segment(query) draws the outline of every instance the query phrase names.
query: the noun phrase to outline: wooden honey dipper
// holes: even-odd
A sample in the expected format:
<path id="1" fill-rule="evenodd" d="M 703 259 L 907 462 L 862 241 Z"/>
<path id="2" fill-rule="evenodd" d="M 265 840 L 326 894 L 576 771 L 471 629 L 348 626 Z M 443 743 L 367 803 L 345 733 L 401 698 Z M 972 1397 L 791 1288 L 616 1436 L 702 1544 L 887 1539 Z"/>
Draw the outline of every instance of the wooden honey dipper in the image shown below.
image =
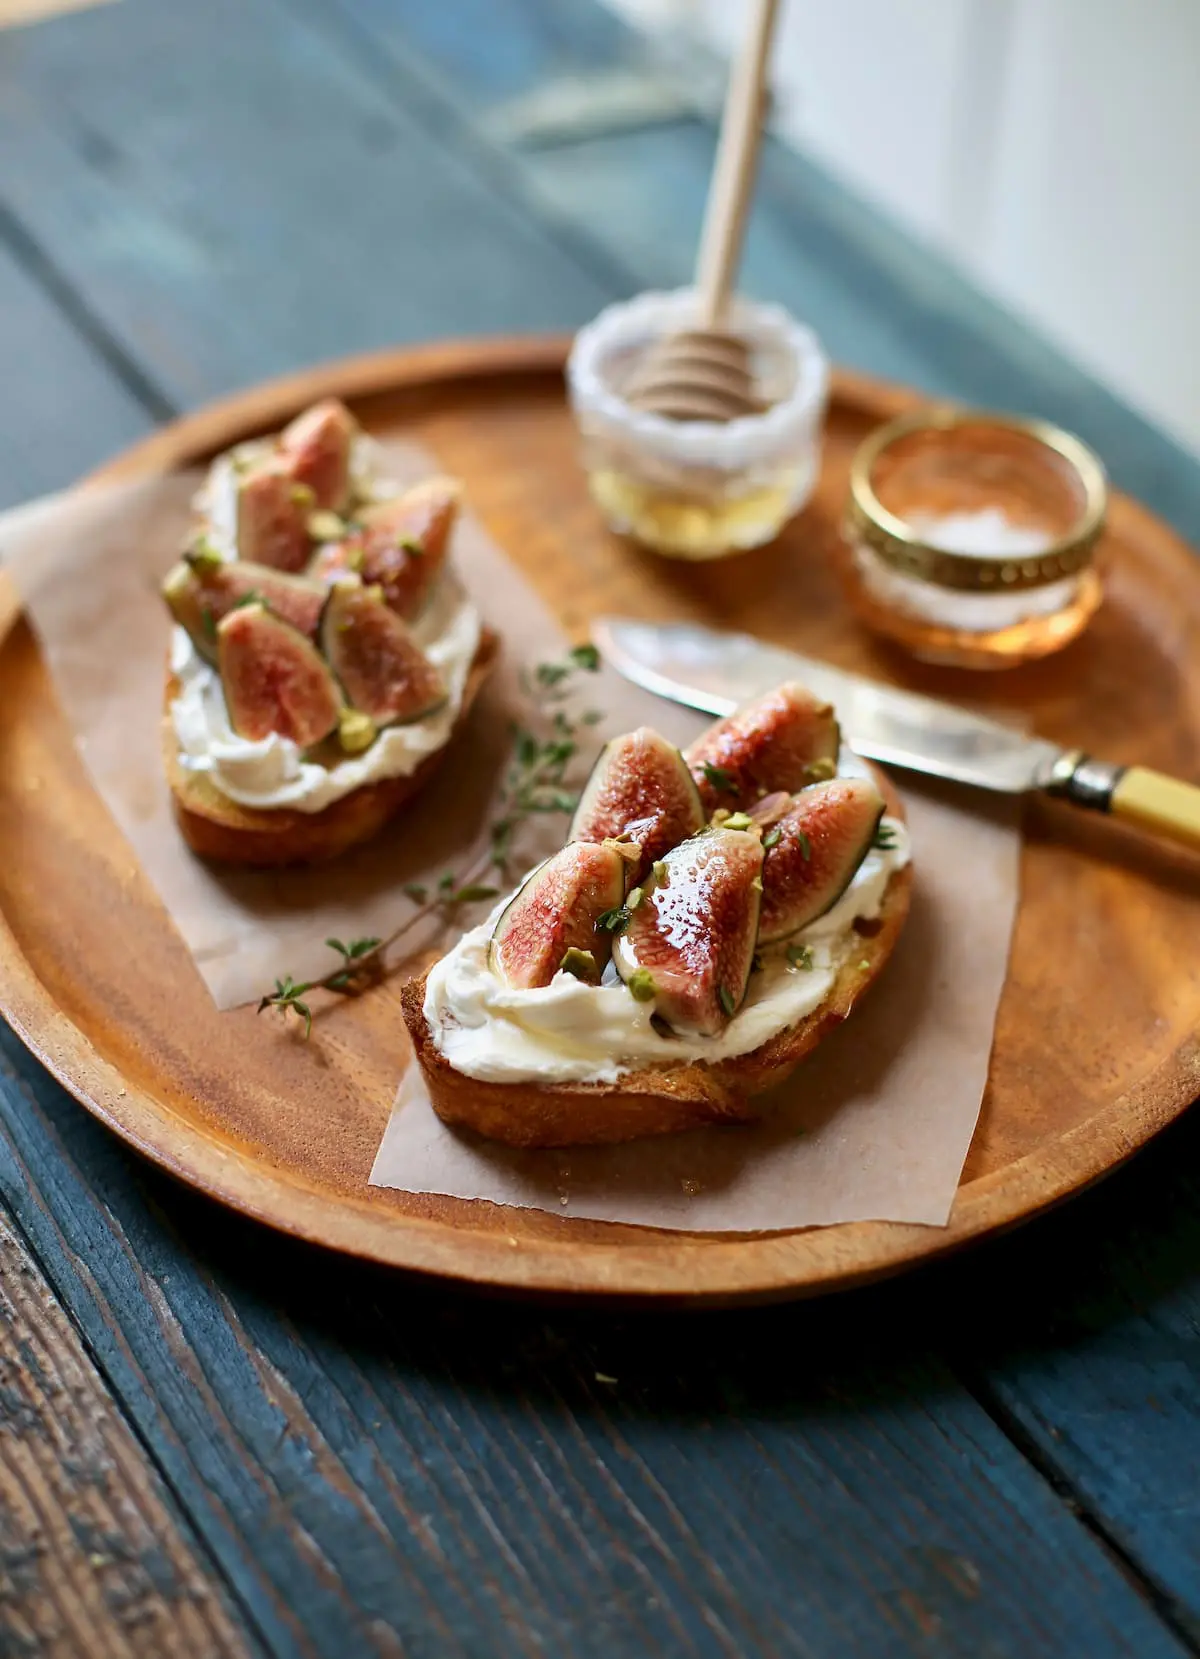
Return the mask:
<path id="1" fill-rule="evenodd" d="M 738 267 L 759 152 L 765 101 L 765 80 L 779 0 L 754 0 L 749 28 L 730 79 L 696 267 L 697 317 L 695 326 L 656 341 L 635 369 L 623 394 L 629 404 L 674 420 L 726 422 L 762 410 L 746 342 L 724 326 L 732 284 Z"/>

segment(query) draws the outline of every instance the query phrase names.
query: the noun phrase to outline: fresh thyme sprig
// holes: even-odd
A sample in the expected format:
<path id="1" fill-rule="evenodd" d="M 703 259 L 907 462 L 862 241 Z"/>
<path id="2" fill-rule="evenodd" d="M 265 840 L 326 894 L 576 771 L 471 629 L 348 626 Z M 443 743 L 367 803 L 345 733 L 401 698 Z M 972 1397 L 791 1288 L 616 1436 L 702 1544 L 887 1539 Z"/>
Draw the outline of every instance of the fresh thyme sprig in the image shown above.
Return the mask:
<path id="1" fill-rule="evenodd" d="M 259 1014 L 270 1007 L 303 1020 L 306 1039 L 311 1033 L 313 1014 L 307 996 L 316 989 L 355 996 L 384 977 L 387 952 L 420 921 L 439 911 L 449 920 L 460 907 L 496 898 L 502 890 L 485 879 L 494 870 L 505 874 L 514 834 L 534 814 L 574 811 L 578 797 L 566 786 L 567 771 L 579 748 L 580 729 L 596 725 L 604 716 L 594 708 L 572 717 L 565 706 L 572 689 L 572 677 L 577 671 L 594 672 L 600 667 L 599 654 L 591 644 L 572 648 L 565 660 L 538 664 L 531 673 L 522 671 L 521 684 L 544 731 L 526 727 L 513 727 L 513 752 L 500 793 L 498 813 L 491 826 L 487 848 L 464 873 L 445 872 L 432 891 L 421 883 L 407 883 L 403 890 L 418 908 L 384 939 L 372 936 L 347 942 L 332 938 L 325 941 L 338 957 L 337 965 L 324 975 L 303 982 L 284 975 L 258 1003 Z"/>

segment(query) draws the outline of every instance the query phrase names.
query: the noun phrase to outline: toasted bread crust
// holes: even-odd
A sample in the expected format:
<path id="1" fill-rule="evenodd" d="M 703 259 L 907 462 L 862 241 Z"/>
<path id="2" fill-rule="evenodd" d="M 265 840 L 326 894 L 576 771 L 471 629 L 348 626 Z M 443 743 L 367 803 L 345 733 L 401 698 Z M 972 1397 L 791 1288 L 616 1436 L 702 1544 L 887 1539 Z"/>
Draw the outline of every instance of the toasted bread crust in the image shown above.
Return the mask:
<path id="1" fill-rule="evenodd" d="M 462 705 L 447 745 L 424 760 L 412 774 L 363 786 L 314 814 L 288 809 L 262 810 L 243 807 L 222 794 L 203 773 L 186 772 L 181 765 L 169 708 L 180 690 L 178 680 L 168 672 L 163 721 L 164 762 L 177 822 L 187 844 L 196 854 L 218 861 L 263 867 L 324 862 L 371 837 L 421 789 L 451 745 L 498 654 L 498 637 L 485 627 L 467 679 Z"/>
<path id="2" fill-rule="evenodd" d="M 556 1085 L 481 1082 L 456 1071 L 438 1051 L 424 1013 L 426 978 L 410 981 L 401 988 L 402 1010 L 433 1106 L 444 1122 L 508 1144 L 526 1148 L 611 1143 L 723 1123 L 751 1121 L 760 1114 L 755 1098 L 782 1081 L 817 1044 L 849 1015 L 853 1006 L 876 979 L 894 948 L 909 909 L 912 879 L 911 865 L 892 874 L 879 913 L 866 931 L 857 931 L 855 951 L 842 967 L 827 997 L 814 1011 L 755 1050 L 711 1065 L 703 1062 L 641 1068 L 623 1075 L 617 1084 L 567 1083 Z M 889 813 L 902 816 L 895 793 L 885 785 Z"/>

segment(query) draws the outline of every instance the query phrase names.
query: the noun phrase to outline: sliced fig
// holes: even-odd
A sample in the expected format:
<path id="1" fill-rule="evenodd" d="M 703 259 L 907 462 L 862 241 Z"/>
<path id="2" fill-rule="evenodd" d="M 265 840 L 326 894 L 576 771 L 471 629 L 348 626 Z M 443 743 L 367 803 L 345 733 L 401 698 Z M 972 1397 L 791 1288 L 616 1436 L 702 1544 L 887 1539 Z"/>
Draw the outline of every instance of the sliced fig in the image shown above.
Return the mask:
<path id="1" fill-rule="evenodd" d="M 680 1034 L 719 1035 L 744 1000 L 756 944 L 762 888 L 763 849 L 758 834 L 719 827 L 680 843 L 655 864 L 652 877 L 637 899 L 636 890 L 627 901 L 631 918 L 614 945 L 614 960 L 620 976 L 638 1000 L 655 1000 L 655 1013 Z"/>
<path id="2" fill-rule="evenodd" d="M 186 630 L 200 655 L 214 664 L 217 657 L 216 626 L 232 609 L 254 597 L 302 633 L 313 639 L 325 599 L 324 589 L 307 579 L 244 560 L 222 560 L 201 555 L 187 558 L 170 571 L 161 590 L 174 619 Z"/>
<path id="3" fill-rule="evenodd" d="M 750 809 L 762 796 L 777 791 L 795 792 L 811 780 L 805 769 L 836 761 L 841 737 L 833 709 L 795 681 L 784 684 L 713 725 L 685 753 L 705 807 L 709 812 L 720 806 Z"/>
<path id="4" fill-rule="evenodd" d="M 635 881 L 672 847 L 698 832 L 704 822 L 704 813 L 694 781 L 679 750 L 648 726 L 610 740 L 602 750 L 580 798 L 570 831 L 571 840 L 596 841 L 627 835 L 641 848 L 641 857 L 630 876 Z"/>
<path id="5" fill-rule="evenodd" d="M 381 586 L 388 605 L 406 620 L 413 620 L 422 610 L 445 561 L 450 532 L 458 510 L 460 487 L 455 479 L 439 476 L 427 479 L 401 495 L 367 508 L 358 517 L 361 528 L 335 546 L 321 549 L 314 561 L 312 574 L 328 580 L 339 570 L 360 571 L 366 583 Z"/>
<path id="6" fill-rule="evenodd" d="M 237 734 L 256 742 L 274 733 L 290 739 L 304 750 L 324 740 L 338 726 L 342 701 L 330 671 L 310 640 L 259 602 L 233 609 L 217 627 L 218 662 L 230 723 Z"/>
<path id="7" fill-rule="evenodd" d="M 280 436 L 279 447 L 294 482 L 310 492 L 308 508 L 341 513 L 349 496 L 351 453 L 356 424 L 348 409 L 339 400 L 331 399 L 316 404 L 292 421 Z"/>
<path id="8" fill-rule="evenodd" d="M 284 459 L 271 456 L 241 473 L 237 479 L 237 547 L 240 558 L 289 572 L 298 572 L 304 568 L 311 551 L 306 519 L 312 510 L 307 488 L 297 483 Z"/>
<path id="9" fill-rule="evenodd" d="M 445 700 L 446 690 L 439 672 L 417 644 L 405 623 L 387 606 L 378 587 L 365 587 L 357 577 L 345 576 L 334 582 L 328 592 L 319 628 L 322 650 L 350 705 L 368 716 L 378 726 L 411 722 L 431 712 Z"/>
<path id="10" fill-rule="evenodd" d="M 360 539 L 356 536 L 327 542 L 318 547 L 309 564 L 307 571 L 308 578 L 326 587 L 340 577 L 348 575 L 361 575 L 363 567 L 363 554 Z"/>
<path id="11" fill-rule="evenodd" d="M 767 831 L 759 937 L 762 944 L 788 938 L 827 912 L 845 891 L 870 848 L 886 804 L 872 779 L 846 776 L 811 786 L 797 796 L 790 810 Z"/>
<path id="12" fill-rule="evenodd" d="M 601 917 L 620 906 L 624 895 L 625 863 L 615 846 L 573 842 L 539 866 L 528 878 L 500 916 L 491 941 L 490 958 L 495 971 L 515 989 L 547 986 L 561 967 L 577 975 L 590 955 L 597 980 L 611 948 L 611 934 L 597 925 Z"/>

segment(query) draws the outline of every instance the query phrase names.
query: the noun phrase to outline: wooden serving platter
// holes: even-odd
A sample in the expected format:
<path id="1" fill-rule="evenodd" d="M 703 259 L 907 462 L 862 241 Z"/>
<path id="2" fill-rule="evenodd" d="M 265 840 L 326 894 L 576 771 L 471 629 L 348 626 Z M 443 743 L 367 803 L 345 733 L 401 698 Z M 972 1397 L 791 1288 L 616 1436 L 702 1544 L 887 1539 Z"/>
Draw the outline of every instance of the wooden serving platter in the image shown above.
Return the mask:
<path id="1" fill-rule="evenodd" d="M 785 1234 L 734 1237 L 661 1232 L 367 1187 L 368 1173 L 393 1097 L 401 1022 L 394 985 L 332 1009 L 312 1047 L 247 1008 L 219 1015 L 208 1003 L 190 961 L 77 762 L 35 642 L 7 588 L 0 603 L 0 1009 L 26 1044 L 85 1107 L 147 1156 L 223 1202 L 299 1237 L 399 1267 L 518 1290 L 723 1302 L 810 1294 L 884 1275 L 1028 1218 L 1111 1171 L 1200 1093 L 1200 864 L 1072 811 L 1037 802 L 1027 813 L 1020 908 L 983 1111 L 947 1229 L 864 1222 Z M 1087 636 L 1051 662 L 990 677 L 919 668 L 862 633 L 841 602 L 833 567 L 850 454 L 869 428 L 917 400 L 915 394 L 847 374 L 836 377 L 822 478 L 812 505 L 772 548 L 697 567 L 654 559 L 604 532 L 585 492 L 562 388 L 563 341 L 523 340 L 439 346 L 342 362 L 255 389 L 181 420 L 110 464 L 109 477 L 200 462 L 216 450 L 280 423 L 317 396 L 344 396 L 370 431 L 413 435 L 466 480 L 474 508 L 575 634 L 600 610 L 740 628 L 880 678 L 1022 715 L 1044 736 L 1189 777 L 1200 775 L 1200 567 L 1186 546 L 1144 508 L 1117 497 L 1105 546 L 1110 596 Z"/>

